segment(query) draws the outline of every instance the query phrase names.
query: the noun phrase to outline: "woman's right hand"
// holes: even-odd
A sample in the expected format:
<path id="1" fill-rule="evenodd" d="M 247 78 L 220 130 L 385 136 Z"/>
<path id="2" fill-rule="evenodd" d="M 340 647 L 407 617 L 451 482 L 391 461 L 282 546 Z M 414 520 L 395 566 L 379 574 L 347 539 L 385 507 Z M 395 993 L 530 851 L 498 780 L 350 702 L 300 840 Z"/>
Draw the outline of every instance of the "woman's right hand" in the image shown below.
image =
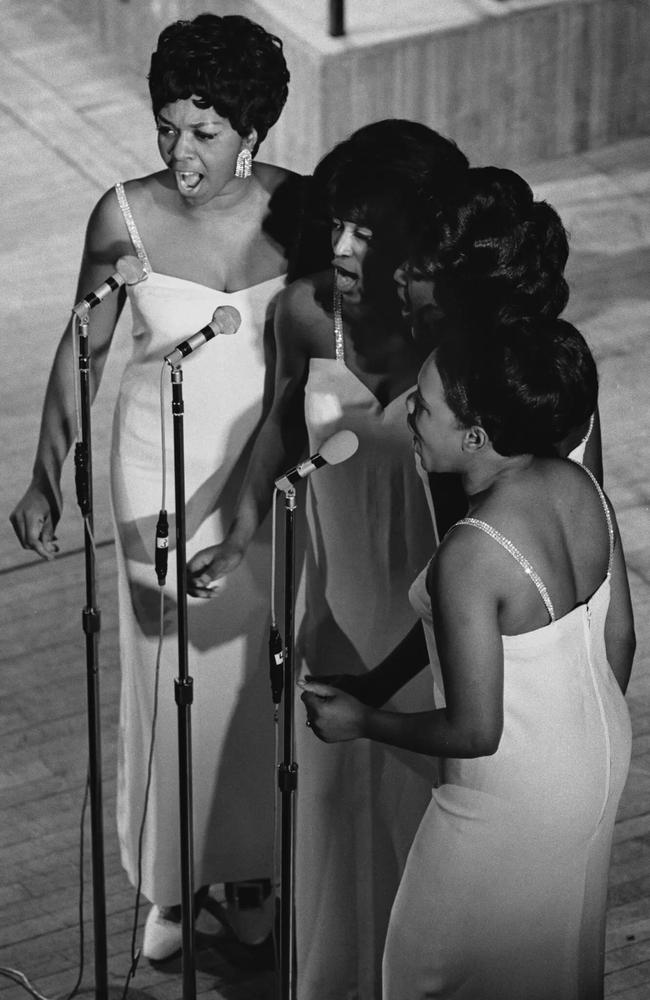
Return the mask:
<path id="1" fill-rule="evenodd" d="M 55 525 L 55 514 L 45 491 L 38 486 L 32 483 L 21 500 L 17 504 L 10 516 L 10 520 L 16 534 L 23 548 L 32 549 L 45 560 L 52 560 L 59 550 L 54 533 Z"/>
<path id="2" fill-rule="evenodd" d="M 187 563 L 187 591 L 192 596 L 202 598 L 212 598 L 218 595 L 218 582 L 220 578 L 233 571 L 242 561 L 246 548 L 227 539 L 220 544 L 208 547 L 198 552 Z"/>

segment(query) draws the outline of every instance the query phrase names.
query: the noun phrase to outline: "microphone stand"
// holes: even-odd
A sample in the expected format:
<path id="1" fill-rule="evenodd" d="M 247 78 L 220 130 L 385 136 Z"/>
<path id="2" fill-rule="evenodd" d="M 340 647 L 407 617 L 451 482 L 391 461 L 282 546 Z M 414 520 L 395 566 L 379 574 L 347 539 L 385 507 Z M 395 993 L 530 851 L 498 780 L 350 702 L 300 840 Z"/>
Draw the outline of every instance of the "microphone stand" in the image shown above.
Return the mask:
<path id="1" fill-rule="evenodd" d="M 89 748 L 88 780 L 90 804 L 93 901 L 95 993 L 97 1000 L 108 1000 L 106 907 L 103 829 L 101 733 L 99 682 L 98 644 L 100 628 L 100 613 L 96 605 L 96 563 L 95 559 L 92 474 L 90 376 L 88 326 L 89 318 L 86 312 L 78 316 L 78 363 L 79 371 L 81 436 L 75 447 L 75 480 L 77 500 L 84 522 L 86 604 L 82 614 L 82 626 L 85 633 Z"/>
<path id="2" fill-rule="evenodd" d="M 175 682 L 175 698 L 177 706 L 178 724 L 179 800 L 180 833 L 182 960 L 183 1000 L 195 1000 L 196 994 L 194 931 L 194 895 L 192 770 L 191 721 L 191 707 L 193 700 L 193 680 L 188 671 L 188 649 L 185 514 L 184 451 L 184 407 L 182 390 L 183 374 L 179 365 L 171 365 L 172 407 L 174 438 L 175 519 L 176 530 L 178 649 L 179 675 Z"/>
<path id="3" fill-rule="evenodd" d="M 285 491 L 285 593 L 284 597 L 285 639 L 283 662 L 284 671 L 283 736 L 283 759 L 278 771 L 278 784 L 281 794 L 281 902 L 280 925 L 280 956 L 281 1000 L 293 1000 L 295 987 L 294 982 L 294 822 L 293 793 L 297 790 L 298 764 L 293 760 L 294 742 L 294 584 L 295 579 L 294 530 L 294 517 L 296 506 L 296 493 L 293 487 Z"/>

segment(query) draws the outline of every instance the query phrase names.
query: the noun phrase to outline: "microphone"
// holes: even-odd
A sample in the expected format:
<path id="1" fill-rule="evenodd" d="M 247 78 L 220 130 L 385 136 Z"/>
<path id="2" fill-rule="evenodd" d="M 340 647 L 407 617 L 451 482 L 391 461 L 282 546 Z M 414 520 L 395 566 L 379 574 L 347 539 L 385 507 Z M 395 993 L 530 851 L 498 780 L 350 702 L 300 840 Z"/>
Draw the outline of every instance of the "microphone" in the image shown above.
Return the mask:
<path id="1" fill-rule="evenodd" d="M 319 452 L 310 457 L 305 461 L 275 480 L 275 487 L 280 490 L 286 491 L 292 488 L 299 480 L 308 476 L 321 466 L 328 464 L 333 465 L 341 463 L 353 455 L 357 450 L 359 444 L 357 435 L 349 430 L 340 430 L 323 443 Z"/>
<path id="2" fill-rule="evenodd" d="M 95 291 L 90 293 L 73 307 L 73 311 L 81 321 L 86 319 L 89 311 L 96 306 L 108 295 L 122 286 L 136 284 L 147 278 L 147 272 L 139 259 L 132 256 L 122 256 L 116 263 L 116 271 L 105 280 Z"/>
<path id="3" fill-rule="evenodd" d="M 238 310 L 231 306 L 220 306 L 215 310 L 211 322 L 189 338 L 181 343 L 169 354 L 165 356 L 164 360 L 173 366 L 179 364 L 183 358 L 217 335 L 231 335 L 236 333 L 241 323 L 241 316 Z"/>

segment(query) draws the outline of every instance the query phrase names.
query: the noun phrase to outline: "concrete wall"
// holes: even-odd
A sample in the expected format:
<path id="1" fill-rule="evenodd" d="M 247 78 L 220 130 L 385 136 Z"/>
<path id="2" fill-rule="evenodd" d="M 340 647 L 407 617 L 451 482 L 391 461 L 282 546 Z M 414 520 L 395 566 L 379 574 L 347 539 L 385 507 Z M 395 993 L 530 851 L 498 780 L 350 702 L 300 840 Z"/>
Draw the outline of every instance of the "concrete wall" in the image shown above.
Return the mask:
<path id="1" fill-rule="evenodd" d="M 327 0 L 87 0 L 83 8 L 94 10 L 93 24 L 114 54 L 143 79 L 157 35 L 166 24 L 179 17 L 190 18 L 203 11 L 246 14 L 282 38 L 292 77 L 290 95 L 284 114 L 263 145 L 263 157 L 305 172 L 338 140 L 368 121 L 394 116 L 417 119 L 454 138 L 473 161 L 520 165 L 607 145 L 621 138 L 650 133 L 650 3 L 646 0 L 400 0 L 347 0 L 347 36 L 335 40 L 327 35 Z M 70 9 L 81 0 L 62 0 Z"/>

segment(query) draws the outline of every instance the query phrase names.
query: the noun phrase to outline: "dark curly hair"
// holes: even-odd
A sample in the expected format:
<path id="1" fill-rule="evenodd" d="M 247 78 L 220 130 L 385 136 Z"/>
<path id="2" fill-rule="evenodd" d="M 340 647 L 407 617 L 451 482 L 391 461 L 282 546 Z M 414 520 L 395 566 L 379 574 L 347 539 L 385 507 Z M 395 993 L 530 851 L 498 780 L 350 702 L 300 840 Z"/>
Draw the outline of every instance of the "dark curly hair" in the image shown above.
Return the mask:
<path id="1" fill-rule="evenodd" d="M 278 118 L 286 101 L 290 76 L 283 54 L 281 40 L 247 18 L 238 15 L 222 16 L 204 13 L 191 20 L 176 21 L 163 30 L 159 37 L 156 51 L 152 55 L 148 79 L 153 111 L 156 116 L 165 105 L 195 96 L 197 107 L 213 107 L 220 116 L 228 119 L 233 129 L 242 137 L 247 136 L 252 128 L 256 129 L 258 138 L 254 153 Z"/>
<path id="2" fill-rule="evenodd" d="M 537 316 L 497 320 L 488 335 L 471 327 L 460 327 L 448 320 L 441 340 L 435 352 L 435 362 L 443 385 L 446 402 L 463 427 L 479 425 L 484 428 L 495 450 L 502 455 L 532 454 L 545 457 L 556 453 L 555 446 L 573 430 L 587 421 L 597 408 L 598 380 L 596 365 L 588 345 L 575 327 L 561 319 Z"/>
<path id="3" fill-rule="evenodd" d="M 441 202 L 434 191 L 423 204 L 423 222 L 413 242 L 409 256 L 411 268 L 433 278 L 435 302 L 448 315 L 474 316 L 539 314 L 550 317 L 557 317 L 567 304 L 570 290 L 563 274 L 569 251 L 566 231 L 557 212 L 546 201 L 536 201 L 530 187 L 522 177 L 510 170 L 483 166 L 466 171 L 450 196 Z"/>

